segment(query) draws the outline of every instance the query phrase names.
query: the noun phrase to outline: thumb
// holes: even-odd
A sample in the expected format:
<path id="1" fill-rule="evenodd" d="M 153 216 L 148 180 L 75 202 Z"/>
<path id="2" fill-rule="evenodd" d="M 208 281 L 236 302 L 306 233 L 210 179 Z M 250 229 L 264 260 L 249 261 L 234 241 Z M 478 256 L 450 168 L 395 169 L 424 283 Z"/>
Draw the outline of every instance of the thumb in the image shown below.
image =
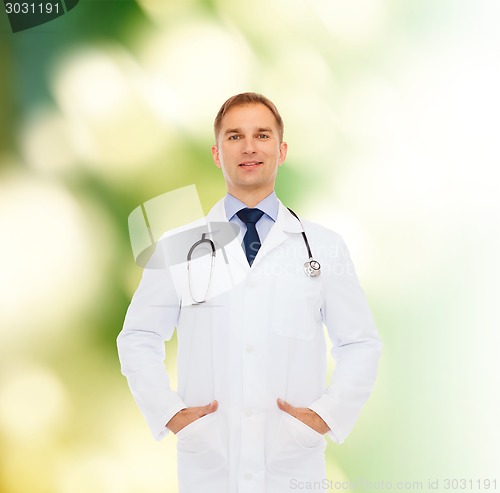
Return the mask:
<path id="1" fill-rule="evenodd" d="M 218 402 L 215 400 L 209 404 L 203 407 L 203 412 L 204 410 L 205 414 L 209 414 L 214 412 L 217 410 L 218 406 Z"/>
<path id="2" fill-rule="evenodd" d="M 293 406 L 282 399 L 280 398 L 277 399 L 277 404 L 279 408 L 280 409 L 285 412 L 293 416 L 294 416 L 294 410 L 295 410 L 294 406 Z"/>

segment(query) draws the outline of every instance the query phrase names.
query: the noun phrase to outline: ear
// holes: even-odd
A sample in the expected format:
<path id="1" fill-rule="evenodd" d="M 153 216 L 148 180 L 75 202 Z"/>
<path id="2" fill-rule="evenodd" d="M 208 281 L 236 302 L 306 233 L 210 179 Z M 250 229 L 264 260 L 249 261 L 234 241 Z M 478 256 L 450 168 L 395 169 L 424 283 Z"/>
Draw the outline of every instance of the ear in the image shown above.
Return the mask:
<path id="1" fill-rule="evenodd" d="M 211 149 L 212 154 L 215 165 L 219 168 L 221 168 L 219 152 L 218 146 L 217 145 L 213 145 Z"/>
<path id="2" fill-rule="evenodd" d="M 281 166 L 284 162 L 286 158 L 287 154 L 287 149 L 288 147 L 286 142 L 282 142 L 281 144 L 280 142 L 280 149 L 278 159 L 278 166 Z"/>

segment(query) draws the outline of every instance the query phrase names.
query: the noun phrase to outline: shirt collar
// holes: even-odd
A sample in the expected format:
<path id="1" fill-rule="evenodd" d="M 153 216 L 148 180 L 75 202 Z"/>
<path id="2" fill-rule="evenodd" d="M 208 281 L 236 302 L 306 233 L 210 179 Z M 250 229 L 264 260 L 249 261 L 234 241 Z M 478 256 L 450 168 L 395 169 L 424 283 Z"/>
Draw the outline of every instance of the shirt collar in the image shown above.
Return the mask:
<path id="1" fill-rule="evenodd" d="M 274 191 L 266 197 L 254 207 L 261 210 L 275 222 L 278 215 L 279 201 Z M 224 200 L 224 204 L 227 218 L 230 221 L 235 215 L 240 210 L 247 207 L 245 204 L 235 197 L 228 193 L 227 193 Z"/>

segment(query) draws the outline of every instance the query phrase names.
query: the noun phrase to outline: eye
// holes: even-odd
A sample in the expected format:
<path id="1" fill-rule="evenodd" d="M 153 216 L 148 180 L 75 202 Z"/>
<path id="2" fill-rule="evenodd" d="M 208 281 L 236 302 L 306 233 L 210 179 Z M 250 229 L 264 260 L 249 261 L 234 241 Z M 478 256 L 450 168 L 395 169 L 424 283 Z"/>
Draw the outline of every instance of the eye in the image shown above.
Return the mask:
<path id="1" fill-rule="evenodd" d="M 264 139 L 264 140 L 269 138 L 269 135 L 265 134 L 258 134 L 257 137 L 259 139 Z"/>
<path id="2" fill-rule="evenodd" d="M 228 140 L 237 140 L 241 137 L 239 135 L 235 134 L 230 136 L 229 135 Z"/>

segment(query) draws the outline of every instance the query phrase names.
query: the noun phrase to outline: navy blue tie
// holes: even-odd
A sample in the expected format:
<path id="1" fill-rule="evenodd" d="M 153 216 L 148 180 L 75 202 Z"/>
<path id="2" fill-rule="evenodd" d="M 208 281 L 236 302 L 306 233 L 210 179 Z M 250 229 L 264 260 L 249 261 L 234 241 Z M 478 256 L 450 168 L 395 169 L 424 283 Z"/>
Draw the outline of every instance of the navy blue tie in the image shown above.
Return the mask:
<path id="1" fill-rule="evenodd" d="M 256 223 L 262 216 L 265 213 L 259 209 L 245 208 L 237 212 L 237 216 L 246 224 L 247 230 L 243 240 L 247 259 L 250 266 L 251 266 L 259 249 L 260 249 L 261 243 L 256 228 Z"/>

